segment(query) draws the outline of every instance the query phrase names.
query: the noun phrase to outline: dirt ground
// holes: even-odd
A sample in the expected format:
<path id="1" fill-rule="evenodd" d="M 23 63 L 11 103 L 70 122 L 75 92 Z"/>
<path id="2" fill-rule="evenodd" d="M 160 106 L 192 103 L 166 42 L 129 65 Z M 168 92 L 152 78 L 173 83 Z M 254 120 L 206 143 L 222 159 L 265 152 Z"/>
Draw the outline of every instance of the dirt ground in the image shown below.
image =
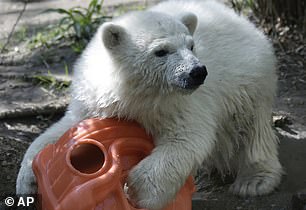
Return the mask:
<path id="1" fill-rule="evenodd" d="M 277 58 L 279 62 L 277 72 L 279 77 L 278 84 L 279 89 L 275 100 L 274 115 L 275 128 L 280 140 L 280 159 L 286 171 L 281 184 L 273 193 L 267 196 L 252 198 L 239 198 L 226 192 L 232 179 L 221 181 L 216 174 L 210 181 L 204 175 L 199 185 L 199 192 L 194 195 L 193 202 L 193 210 L 253 209 L 270 209 L 277 210 L 294 209 L 291 202 L 293 194 L 306 188 L 306 71 L 305 67 L 306 55 L 306 45 L 304 37 L 296 32 L 287 31 L 270 37 L 275 45 Z M 52 74 L 59 78 L 71 79 L 63 71 L 64 63 L 67 63 L 71 73 L 72 65 L 77 57 L 66 44 L 49 49 L 37 50 L 24 54 L 22 50 L 15 52 L 14 47 L 8 52 L 0 54 L 0 172 L 0 195 L 15 192 L 15 182 L 20 162 L 26 149 L 32 141 L 50 125 L 55 122 L 62 116 L 69 99 L 69 91 L 45 87 L 34 82 L 33 75 L 45 74 L 52 68 Z M 48 66 L 40 55 L 45 53 L 49 56 Z"/>

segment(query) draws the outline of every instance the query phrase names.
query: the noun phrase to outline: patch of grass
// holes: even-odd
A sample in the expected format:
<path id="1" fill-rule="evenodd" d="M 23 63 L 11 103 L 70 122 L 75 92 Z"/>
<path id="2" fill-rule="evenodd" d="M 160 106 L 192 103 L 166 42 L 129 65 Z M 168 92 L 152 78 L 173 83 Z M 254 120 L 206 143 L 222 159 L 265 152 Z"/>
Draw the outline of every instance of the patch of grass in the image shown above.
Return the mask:
<path id="1" fill-rule="evenodd" d="M 64 80 L 60 80 L 55 77 L 49 70 L 47 75 L 37 75 L 33 76 L 32 81 L 36 84 L 41 85 L 48 88 L 54 88 L 58 90 L 62 90 L 66 89 L 70 86 L 71 82 L 71 81 Z M 65 62 L 64 64 L 65 74 L 68 75 L 69 73 L 68 65 Z"/>
<path id="2" fill-rule="evenodd" d="M 102 24 L 106 19 L 110 19 L 111 17 L 105 15 L 101 12 L 101 8 L 103 4 L 103 0 L 92 0 L 87 8 L 79 7 L 74 7 L 68 10 L 60 8 L 56 9 L 50 9 L 46 12 L 56 12 L 65 16 L 60 20 L 59 25 L 64 31 L 68 31 L 72 32 L 70 37 L 73 41 L 72 48 L 75 52 L 80 53 L 85 47 L 100 24 Z"/>
<path id="3" fill-rule="evenodd" d="M 54 25 L 50 25 L 52 26 L 49 26 L 45 29 L 35 34 L 30 40 L 28 45 L 30 49 L 32 49 L 42 47 L 50 48 L 51 45 L 53 45 L 57 44 L 69 34 L 62 28 Z"/>
<path id="4" fill-rule="evenodd" d="M 58 9 L 49 9 L 44 12 L 56 12 L 64 16 L 60 20 L 58 24 L 50 26 L 34 35 L 29 43 L 30 49 L 42 47 L 50 48 L 51 45 L 57 44 L 63 40 L 69 43 L 74 52 L 81 53 L 99 26 L 104 22 L 111 19 L 112 16 L 107 15 L 102 11 L 102 7 L 104 0 L 91 0 L 91 1 L 87 8 L 81 7 L 75 7 L 68 9 L 56 8 Z M 116 16 L 127 12 L 131 10 L 144 10 L 147 6 L 144 4 L 139 4 L 135 5 L 130 6 L 124 5 L 119 6 L 116 10 Z"/>
<path id="5" fill-rule="evenodd" d="M 57 23 L 33 29 L 34 28 L 21 27 L 14 33 L 12 41 L 10 44 L 11 47 L 22 42 L 26 42 L 26 47 L 30 50 L 37 48 L 43 48 L 48 49 L 52 46 L 62 44 L 69 44 L 75 53 L 81 53 L 99 26 L 104 22 L 111 19 L 113 17 L 102 11 L 102 7 L 104 0 L 91 0 L 91 1 L 87 8 L 83 7 L 74 7 L 70 9 L 61 9 L 63 8 L 45 10 L 45 12 L 56 12 L 65 16 Z M 122 5 L 115 7 L 114 17 L 132 10 L 143 10 L 147 7 L 147 3 L 142 3 L 144 4 Z M 0 49 L 4 46 L 0 43 Z"/>
<path id="6" fill-rule="evenodd" d="M 34 83 L 41 85 L 48 88 L 54 88 L 58 90 L 62 90 L 67 88 L 69 87 L 71 83 L 70 81 L 62 80 L 57 80 L 54 76 L 50 74 L 51 75 L 37 75 L 32 78 Z"/>
<path id="7" fill-rule="evenodd" d="M 54 88 L 58 90 L 62 90 L 68 88 L 70 86 L 71 82 L 69 81 L 61 80 L 57 80 L 54 76 L 50 75 L 37 75 L 32 78 L 34 83 L 41 85 L 48 88 Z"/>

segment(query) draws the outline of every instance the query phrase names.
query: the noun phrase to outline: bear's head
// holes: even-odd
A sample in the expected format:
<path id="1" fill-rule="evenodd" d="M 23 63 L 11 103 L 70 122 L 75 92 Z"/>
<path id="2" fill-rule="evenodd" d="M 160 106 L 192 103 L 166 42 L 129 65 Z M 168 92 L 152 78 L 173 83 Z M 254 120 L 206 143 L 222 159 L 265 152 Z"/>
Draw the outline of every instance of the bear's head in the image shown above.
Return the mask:
<path id="1" fill-rule="evenodd" d="M 143 12 L 134 12 L 104 24 L 100 27 L 101 33 L 102 41 L 106 50 L 112 59 L 117 71 L 120 71 L 121 80 L 133 88 L 137 88 L 143 91 L 148 90 L 169 93 L 177 92 L 182 93 L 190 93 L 202 85 L 207 75 L 206 69 L 196 56 L 195 51 L 196 47 L 194 42 L 193 37 L 197 24 L 197 18 L 194 14 L 190 13 L 183 14 L 179 17 L 175 18 L 162 13 L 148 11 Z"/>

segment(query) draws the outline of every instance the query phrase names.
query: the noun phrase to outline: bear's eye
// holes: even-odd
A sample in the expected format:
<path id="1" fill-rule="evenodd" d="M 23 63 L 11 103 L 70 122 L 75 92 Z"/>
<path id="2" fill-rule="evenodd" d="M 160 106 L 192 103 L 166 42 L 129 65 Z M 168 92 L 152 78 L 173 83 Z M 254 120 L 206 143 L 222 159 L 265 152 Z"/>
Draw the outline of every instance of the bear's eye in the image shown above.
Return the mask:
<path id="1" fill-rule="evenodd" d="M 194 49 L 194 45 L 191 45 L 190 50 L 193 51 Z"/>
<path id="2" fill-rule="evenodd" d="M 155 52 L 155 55 L 158 57 L 162 57 L 168 54 L 168 51 L 164 49 L 160 50 L 159 50 Z"/>

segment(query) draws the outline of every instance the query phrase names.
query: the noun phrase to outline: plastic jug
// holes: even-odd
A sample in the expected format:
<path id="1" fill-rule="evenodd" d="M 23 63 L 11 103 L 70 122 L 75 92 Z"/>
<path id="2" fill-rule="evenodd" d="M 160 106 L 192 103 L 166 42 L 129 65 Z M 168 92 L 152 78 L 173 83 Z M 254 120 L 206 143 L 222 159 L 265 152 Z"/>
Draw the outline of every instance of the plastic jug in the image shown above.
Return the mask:
<path id="1" fill-rule="evenodd" d="M 35 158 L 32 165 L 38 184 L 38 192 L 41 196 L 40 204 L 43 210 L 138 210 L 129 203 L 124 190 L 124 185 L 130 169 L 148 155 L 154 147 L 152 139 L 139 124 L 129 121 L 120 121 L 116 119 L 101 119 L 95 118 L 83 121 L 70 129 L 54 144 L 49 145 L 40 152 Z M 189 177 L 185 184 L 177 195 L 175 200 L 162 210 L 191 210 L 191 202 L 192 194 L 195 190 L 192 177 Z"/>

